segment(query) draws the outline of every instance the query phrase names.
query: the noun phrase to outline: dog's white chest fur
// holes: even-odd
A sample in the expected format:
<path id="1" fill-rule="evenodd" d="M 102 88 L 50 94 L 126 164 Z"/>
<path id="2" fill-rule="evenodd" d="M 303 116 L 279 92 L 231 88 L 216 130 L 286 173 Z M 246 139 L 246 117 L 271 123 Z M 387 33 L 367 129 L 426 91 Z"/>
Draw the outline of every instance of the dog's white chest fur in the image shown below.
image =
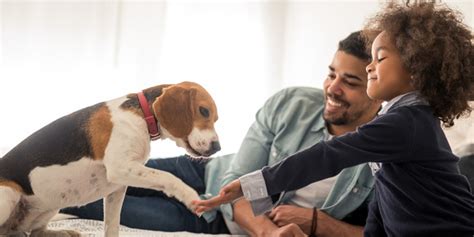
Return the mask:
<path id="1" fill-rule="evenodd" d="M 34 202 L 38 208 L 53 209 L 58 209 L 75 205 L 83 205 L 102 198 L 121 186 L 114 184 L 108 182 L 106 176 L 106 169 L 101 160 L 97 161 L 89 158 L 83 158 L 77 161 L 73 162 L 63 166 L 56 165 L 45 167 L 38 167 L 33 170 L 30 175 L 31 184 L 35 195 L 29 198 L 28 202 Z"/>

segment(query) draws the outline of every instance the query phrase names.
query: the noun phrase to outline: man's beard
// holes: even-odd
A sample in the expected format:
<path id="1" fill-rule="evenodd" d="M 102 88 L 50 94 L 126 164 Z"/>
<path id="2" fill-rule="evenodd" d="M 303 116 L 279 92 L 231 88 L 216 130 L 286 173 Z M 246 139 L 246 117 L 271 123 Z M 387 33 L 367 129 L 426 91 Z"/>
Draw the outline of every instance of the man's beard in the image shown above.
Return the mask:
<path id="1" fill-rule="evenodd" d="M 347 111 L 340 116 L 338 116 L 334 118 L 329 118 L 325 115 L 323 113 L 323 118 L 327 124 L 340 125 L 345 125 L 349 123 L 349 117 Z"/>
<path id="2" fill-rule="evenodd" d="M 342 107 L 345 109 L 340 116 L 330 116 L 332 115 L 327 116 L 325 112 L 323 113 L 323 118 L 327 124 L 340 125 L 345 125 L 349 123 L 350 121 L 350 117 L 347 110 L 350 106 L 350 104 L 339 96 L 334 95 L 330 93 L 327 93 L 326 97 L 326 103 L 328 103 L 327 101 L 330 97 L 331 100 L 342 104 Z"/>
<path id="3" fill-rule="evenodd" d="M 349 115 L 348 111 L 343 112 L 341 116 L 333 117 L 334 118 L 329 117 L 329 119 L 323 112 L 323 118 L 327 124 L 340 125 L 345 125 L 350 124 L 359 119 L 364 113 L 363 109 L 359 111 L 354 113 L 350 115 Z"/>

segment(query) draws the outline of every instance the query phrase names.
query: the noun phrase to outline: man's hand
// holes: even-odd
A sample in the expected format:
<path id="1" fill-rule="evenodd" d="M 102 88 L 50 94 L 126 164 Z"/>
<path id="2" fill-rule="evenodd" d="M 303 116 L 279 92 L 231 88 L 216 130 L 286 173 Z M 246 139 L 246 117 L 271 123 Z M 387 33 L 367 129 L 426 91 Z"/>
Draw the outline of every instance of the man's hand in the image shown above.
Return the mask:
<path id="1" fill-rule="evenodd" d="M 268 216 L 272 221 L 275 224 L 280 227 L 285 226 L 291 223 L 298 225 L 300 229 L 309 235 L 312 221 L 313 209 L 311 208 L 303 208 L 290 205 L 282 205 L 273 209 L 271 213 Z M 318 224 L 316 234 L 321 237 L 354 237 L 363 236 L 363 227 L 349 224 L 336 219 L 317 209 L 318 213 L 317 217 Z"/>
<path id="2" fill-rule="evenodd" d="M 195 207 L 195 213 L 202 213 L 210 210 L 222 204 L 231 202 L 232 201 L 244 195 L 243 194 L 241 187 L 240 181 L 237 179 L 223 187 L 220 191 L 218 196 L 216 196 L 207 200 L 196 200 L 192 201 L 192 203 Z"/>
<path id="3" fill-rule="evenodd" d="M 272 210 L 268 216 L 277 226 L 281 227 L 293 223 L 299 226 L 300 229 L 305 233 L 309 235 L 310 234 L 313 214 L 313 208 L 304 208 L 291 205 L 280 205 Z"/>
<path id="4" fill-rule="evenodd" d="M 256 237 L 272 237 L 272 233 L 279 228 L 269 219 L 267 215 L 254 216 L 250 203 L 245 199 L 241 198 L 234 202 L 232 206 L 233 208 L 233 214 L 234 220 L 241 228 L 247 232 L 249 236 Z"/>
<path id="5" fill-rule="evenodd" d="M 277 229 L 273 232 L 271 236 L 284 237 L 306 237 L 307 235 L 295 224 L 288 224 Z"/>

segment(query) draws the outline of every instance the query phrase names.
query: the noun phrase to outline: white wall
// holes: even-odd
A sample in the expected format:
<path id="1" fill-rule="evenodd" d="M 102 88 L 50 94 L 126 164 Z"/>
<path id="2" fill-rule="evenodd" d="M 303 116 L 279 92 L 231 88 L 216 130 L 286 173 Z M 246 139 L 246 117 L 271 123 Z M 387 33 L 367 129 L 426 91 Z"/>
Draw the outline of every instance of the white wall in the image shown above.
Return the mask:
<path id="1" fill-rule="evenodd" d="M 259 1 L 228 0 L 222 1 L 199 0 L 193 1 L 172 1 L 96 0 L 92 1 L 64 0 L 47 1 L 3 0 L 0 4 L 0 99 L 3 111 L 0 126 L 0 156 L 34 131 L 61 116 L 91 104 L 110 99 L 157 84 L 178 82 L 185 80 L 196 81 L 206 87 L 216 100 L 220 119 L 216 125 L 221 138 L 223 150 L 221 154 L 236 151 L 254 117 L 255 112 L 271 94 L 284 87 L 298 85 L 320 87 L 327 73 L 327 68 L 339 41 L 351 32 L 361 28 L 367 16 L 374 14 L 380 7 L 379 1 L 285 1 L 281 0 Z M 152 156 L 166 156 L 182 154 L 182 150 L 176 148 L 170 142 L 154 142 Z M 473 24 L 474 4 L 470 1 L 444 1 L 453 6 L 459 8 L 464 15 L 467 23 Z"/>
<path id="2" fill-rule="evenodd" d="M 337 0 L 335 1 L 291 1 L 288 4 L 286 22 L 285 51 L 283 69 L 283 78 L 282 87 L 302 85 L 307 85 L 321 88 L 323 82 L 327 75 L 327 69 L 337 48 L 337 43 L 351 32 L 359 30 L 362 28 L 367 18 L 374 15 L 384 5 L 384 1 L 367 0 L 363 1 Z M 465 0 L 460 1 L 450 0 L 443 0 L 449 6 L 458 10 L 464 15 L 465 23 L 471 26 L 474 25 L 473 19 L 474 5 L 473 1 Z"/>
<path id="3" fill-rule="evenodd" d="M 267 37 L 264 27 L 275 16 L 272 4 L 241 1 L 195 1 L 191 2 L 175 1 L 67 1 L 0 1 L 2 63 L 0 97 L 5 112 L 0 123 L 0 156 L 31 133 L 59 117 L 86 106 L 158 84 L 173 83 L 186 80 L 200 82 L 213 96 L 219 109 L 219 119 L 217 129 L 220 135 L 224 154 L 235 151 L 252 120 L 255 112 L 271 92 L 273 74 L 279 73 L 278 67 L 267 62 L 273 57 L 272 42 L 279 41 L 281 37 Z M 152 156 L 168 156 L 184 153 L 169 142 L 155 142 Z"/>

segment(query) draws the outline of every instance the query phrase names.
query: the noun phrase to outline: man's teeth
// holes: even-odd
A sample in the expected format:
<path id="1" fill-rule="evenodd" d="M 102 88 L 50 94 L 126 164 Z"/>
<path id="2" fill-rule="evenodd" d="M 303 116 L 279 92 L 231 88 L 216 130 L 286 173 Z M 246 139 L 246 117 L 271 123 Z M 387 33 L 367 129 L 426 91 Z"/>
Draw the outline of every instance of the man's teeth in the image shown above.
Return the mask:
<path id="1" fill-rule="evenodd" d="M 341 107 L 342 105 L 343 104 L 334 101 L 330 98 L 328 98 L 328 104 L 335 107 Z"/>

